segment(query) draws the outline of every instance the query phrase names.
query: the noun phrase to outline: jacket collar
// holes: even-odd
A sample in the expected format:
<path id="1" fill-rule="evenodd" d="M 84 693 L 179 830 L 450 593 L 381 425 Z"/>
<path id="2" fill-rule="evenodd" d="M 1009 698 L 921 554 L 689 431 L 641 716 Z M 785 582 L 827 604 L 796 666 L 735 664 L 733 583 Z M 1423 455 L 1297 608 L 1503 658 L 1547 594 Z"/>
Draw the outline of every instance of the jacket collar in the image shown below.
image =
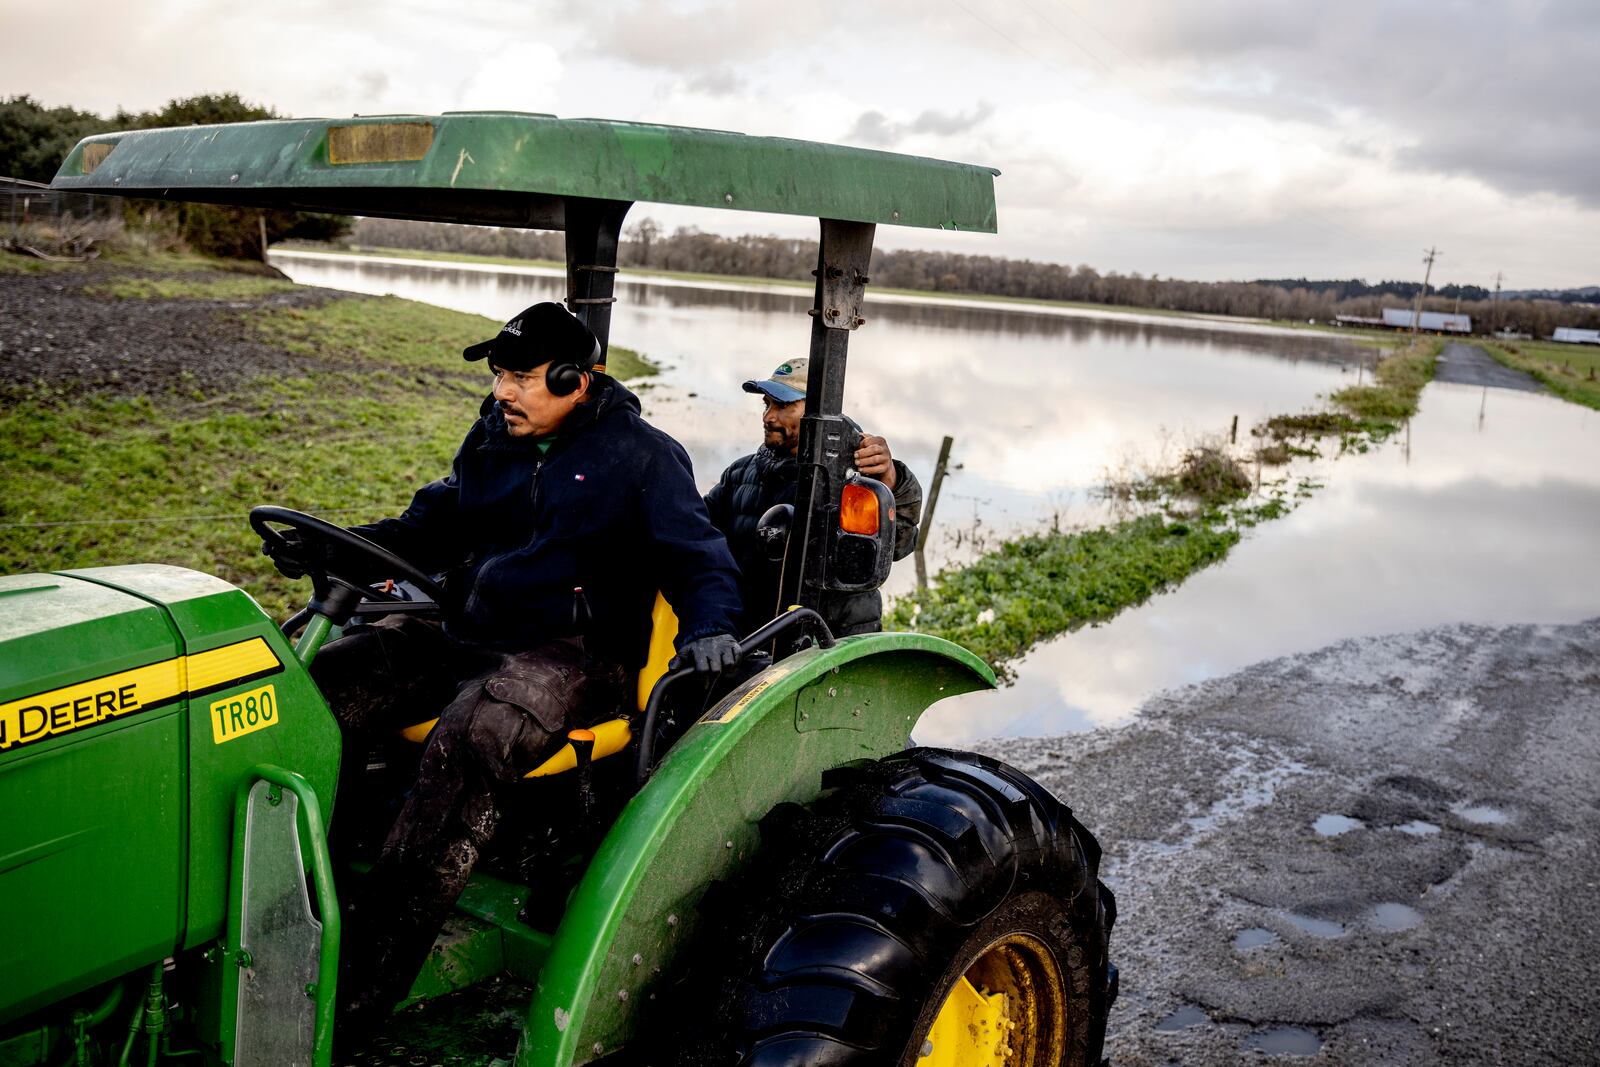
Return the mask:
<path id="1" fill-rule="evenodd" d="M 781 454 L 766 444 L 762 444 L 755 454 L 755 458 L 757 469 L 763 476 L 787 471 L 797 467 L 797 457 L 792 454 Z"/>

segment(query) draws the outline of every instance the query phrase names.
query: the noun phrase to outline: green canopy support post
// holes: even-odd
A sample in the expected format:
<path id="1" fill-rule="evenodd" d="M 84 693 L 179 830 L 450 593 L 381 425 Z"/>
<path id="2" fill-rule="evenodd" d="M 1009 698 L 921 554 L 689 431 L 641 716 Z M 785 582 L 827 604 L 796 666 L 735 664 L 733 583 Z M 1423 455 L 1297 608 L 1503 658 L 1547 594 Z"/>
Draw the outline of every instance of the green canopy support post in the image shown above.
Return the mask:
<path id="1" fill-rule="evenodd" d="M 797 604 L 820 611 L 828 579 L 828 566 L 840 491 L 853 463 L 851 433 L 842 413 L 848 344 L 851 332 L 864 323 L 861 312 L 876 225 L 823 218 L 821 230 L 809 357 L 808 388 L 798 450 L 800 471 L 793 528 L 784 562 L 781 608 Z"/>
<path id="2" fill-rule="evenodd" d="M 631 202 L 569 198 L 566 204 L 566 247 L 569 309 L 593 332 L 600 343 L 603 357 L 609 346 L 609 330 L 622 222 L 631 206 Z"/>

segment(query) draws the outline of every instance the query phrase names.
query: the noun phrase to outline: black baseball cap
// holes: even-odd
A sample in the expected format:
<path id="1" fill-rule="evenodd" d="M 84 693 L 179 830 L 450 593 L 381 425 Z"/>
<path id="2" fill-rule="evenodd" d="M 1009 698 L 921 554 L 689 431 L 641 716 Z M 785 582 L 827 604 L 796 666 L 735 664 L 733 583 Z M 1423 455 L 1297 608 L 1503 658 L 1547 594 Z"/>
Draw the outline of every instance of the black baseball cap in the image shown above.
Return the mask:
<path id="1" fill-rule="evenodd" d="M 495 337 L 463 349 L 463 357 L 469 361 L 489 359 L 495 367 L 513 371 L 525 371 L 552 361 L 573 363 L 584 369 L 592 368 L 602 356 L 599 342 L 590 329 L 559 303 L 542 302 L 529 307 L 507 322 Z"/>

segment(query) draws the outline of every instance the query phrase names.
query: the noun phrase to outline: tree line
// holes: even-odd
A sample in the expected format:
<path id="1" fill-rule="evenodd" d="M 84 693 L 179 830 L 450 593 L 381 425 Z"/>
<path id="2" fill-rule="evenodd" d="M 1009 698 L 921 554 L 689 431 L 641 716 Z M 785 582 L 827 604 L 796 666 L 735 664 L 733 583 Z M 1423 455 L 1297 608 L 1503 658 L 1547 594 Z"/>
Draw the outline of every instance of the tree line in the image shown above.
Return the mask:
<path id="1" fill-rule="evenodd" d="M 204 94 L 170 102 L 157 111 L 140 112 L 120 110 L 110 118 L 68 107 L 46 108 L 26 95 L 0 99 L 0 175 L 41 183 L 50 183 L 61 163 L 82 138 L 104 132 L 280 118 L 274 110 L 247 103 L 236 94 Z M 232 258 L 262 258 L 261 223 L 264 218 L 268 243 L 285 239 L 332 240 L 347 234 L 352 221 L 338 216 L 288 211 L 274 211 L 206 204 L 129 200 L 123 202 L 123 219 L 128 225 L 166 235 L 200 253 Z"/>
<path id="2" fill-rule="evenodd" d="M 1421 285 L 1413 282 L 1315 281 L 1304 279 L 1204 282 L 1097 271 L 1091 266 L 921 250 L 875 250 L 870 271 L 872 287 L 1074 302 L 1282 320 L 1329 321 L 1340 315 L 1379 318 L 1385 306 L 1410 308 Z M 625 229 L 618 259 L 622 267 L 809 281 L 816 263 L 816 241 L 772 236 L 722 236 L 685 226 L 667 234 L 653 219 L 645 218 Z M 564 258 L 562 234 L 380 219 L 360 219 L 349 240 L 365 246 L 460 252 L 560 261 Z M 1600 308 L 1546 299 L 1496 299 L 1482 287 L 1452 285 L 1430 290 L 1424 310 L 1470 314 L 1476 334 L 1507 328 L 1545 338 L 1558 326 L 1600 328 Z"/>
<path id="3" fill-rule="evenodd" d="M 1203 282 L 1099 271 L 1091 266 L 932 251 L 878 249 L 870 271 L 874 287 L 1073 302 L 1284 320 L 1331 320 L 1339 314 L 1378 318 L 1384 306 L 1410 307 L 1421 285 L 1404 281 L 1280 279 Z M 195 204 L 127 200 L 123 216 L 132 225 L 169 233 L 195 250 L 216 255 L 253 258 L 261 255 L 260 223 L 265 218 L 268 243 L 286 239 L 331 240 L 345 237 L 364 245 L 555 260 L 565 257 L 561 233 L 362 218 L 351 233 L 351 220 L 328 215 Z M 110 118 L 68 107 L 45 108 L 27 95 L 0 99 L 0 175 L 47 183 L 70 150 L 82 138 L 98 132 L 275 118 L 275 110 L 247 103 L 231 92 L 180 99 L 152 112 L 119 111 Z M 816 260 L 816 241 L 772 236 L 724 236 L 685 226 L 667 234 L 654 219 L 644 218 L 627 228 L 618 258 L 623 267 L 808 281 Z M 1497 300 L 1481 286 L 1447 285 L 1431 291 L 1425 309 L 1468 313 L 1477 332 L 1508 328 L 1547 337 L 1557 325 L 1600 328 L 1600 313 L 1589 290 L 1508 294 Z"/>

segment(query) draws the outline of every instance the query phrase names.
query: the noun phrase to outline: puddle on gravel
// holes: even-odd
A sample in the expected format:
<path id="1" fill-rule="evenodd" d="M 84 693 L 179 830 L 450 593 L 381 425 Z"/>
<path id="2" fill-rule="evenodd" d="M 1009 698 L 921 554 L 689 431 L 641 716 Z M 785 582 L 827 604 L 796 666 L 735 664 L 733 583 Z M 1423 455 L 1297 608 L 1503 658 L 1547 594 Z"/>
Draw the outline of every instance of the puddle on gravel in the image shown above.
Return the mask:
<path id="1" fill-rule="evenodd" d="M 1243 952 L 1273 944 L 1279 940 L 1278 936 L 1271 931 L 1263 928 L 1251 928 L 1240 931 L 1235 937 L 1233 943 L 1236 950 Z"/>
<path id="2" fill-rule="evenodd" d="M 1482 825 L 1503 825 L 1511 822 L 1511 816 L 1507 813 L 1490 805 L 1455 805 L 1450 809 L 1458 816 L 1472 823 Z"/>
<path id="3" fill-rule="evenodd" d="M 1429 836 L 1439 834 L 1441 829 L 1438 825 L 1420 820 L 1412 821 L 1392 827 L 1399 832 L 1414 836 Z"/>
<path id="4" fill-rule="evenodd" d="M 1377 930 L 1387 932 L 1396 932 L 1411 929 L 1421 924 L 1424 916 L 1416 909 L 1404 904 L 1393 902 L 1384 902 L 1374 906 L 1367 918 L 1368 925 Z"/>
<path id="5" fill-rule="evenodd" d="M 1311 1031 L 1298 1027 L 1277 1027 L 1272 1029 L 1246 1035 L 1240 1043 L 1244 1049 L 1262 1052 L 1269 1055 L 1298 1056 L 1313 1056 L 1323 1047 L 1320 1038 Z"/>
<path id="6" fill-rule="evenodd" d="M 1184 1006 L 1174 1011 L 1157 1023 L 1155 1029 L 1162 1032 L 1174 1032 L 1183 1030 L 1209 1021 L 1205 1012 L 1197 1007 L 1193 1006 Z"/>
<path id="7" fill-rule="evenodd" d="M 1337 836 L 1350 831 L 1363 828 L 1365 824 L 1361 820 L 1343 815 L 1331 813 L 1325 813 L 1317 818 L 1313 824 L 1313 828 L 1318 835 L 1326 837 Z"/>
<path id="8" fill-rule="evenodd" d="M 1282 918 L 1296 928 L 1312 936 L 1323 939 L 1331 939 L 1341 937 L 1345 932 L 1345 927 L 1339 923 L 1283 911 Z"/>

